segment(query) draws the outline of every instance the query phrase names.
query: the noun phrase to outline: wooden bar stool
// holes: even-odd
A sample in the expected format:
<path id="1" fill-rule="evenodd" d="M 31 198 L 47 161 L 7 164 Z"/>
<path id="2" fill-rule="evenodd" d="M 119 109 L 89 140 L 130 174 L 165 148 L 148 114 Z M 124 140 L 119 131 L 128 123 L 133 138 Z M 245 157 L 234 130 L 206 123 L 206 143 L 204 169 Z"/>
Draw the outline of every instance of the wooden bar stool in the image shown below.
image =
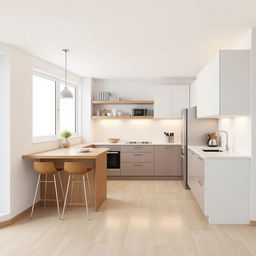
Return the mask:
<path id="1" fill-rule="evenodd" d="M 63 209 L 61 219 L 63 220 L 65 210 L 67 202 L 67 198 L 69 190 L 70 180 L 72 176 L 71 194 L 71 198 L 70 207 L 73 203 L 72 204 L 72 199 L 73 189 L 74 183 L 83 183 L 84 194 L 85 198 L 85 202 L 87 218 L 89 220 L 88 215 L 89 217 L 88 210 L 88 202 L 86 188 L 86 183 L 87 181 L 88 190 L 91 202 L 92 208 L 93 206 L 92 197 L 89 179 L 88 172 L 92 170 L 93 169 L 87 167 L 85 162 L 65 162 L 64 165 L 64 171 L 68 173 L 69 174 L 66 192 Z M 76 175 L 82 175 L 83 180 L 81 181 L 77 180 L 73 180 Z"/>
<path id="2" fill-rule="evenodd" d="M 58 171 L 55 167 L 54 163 L 52 162 L 33 162 L 33 170 L 38 173 L 39 173 L 38 179 L 35 192 L 32 208 L 31 213 L 31 219 L 32 219 L 34 208 L 35 203 L 39 185 L 41 183 L 45 183 L 45 189 L 44 206 L 45 208 L 47 199 L 46 200 L 47 183 L 54 183 L 55 190 L 56 196 L 56 200 L 58 212 L 59 219 L 60 217 L 59 203 L 57 187 L 56 176 L 54 175 L 58 174 L 59 177 L 63 195 L 64 193 L 62 183 Z M 48 175 L 53 175 L 53 180 L 48 180 Z M 45 175 L 45 180 L 41 180 L 41 175 Z"/>

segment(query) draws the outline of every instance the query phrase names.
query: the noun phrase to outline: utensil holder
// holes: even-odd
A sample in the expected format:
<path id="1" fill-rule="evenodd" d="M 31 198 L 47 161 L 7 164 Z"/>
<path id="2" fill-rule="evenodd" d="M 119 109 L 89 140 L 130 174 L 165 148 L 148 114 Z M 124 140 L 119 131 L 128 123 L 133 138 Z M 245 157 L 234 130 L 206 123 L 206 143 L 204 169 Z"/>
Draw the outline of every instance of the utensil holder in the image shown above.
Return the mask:
<path id="1" fill-rule="evenodd" d="M 171 136 L 166 136 L 166 143 L 171 143 Z"/>

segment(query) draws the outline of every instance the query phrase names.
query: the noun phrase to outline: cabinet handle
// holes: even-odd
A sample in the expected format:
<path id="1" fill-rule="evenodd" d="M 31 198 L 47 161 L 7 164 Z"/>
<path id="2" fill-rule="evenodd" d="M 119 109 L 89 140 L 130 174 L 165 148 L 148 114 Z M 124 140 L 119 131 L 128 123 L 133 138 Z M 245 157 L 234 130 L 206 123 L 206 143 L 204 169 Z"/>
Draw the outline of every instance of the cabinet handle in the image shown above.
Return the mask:
<path id="1" fill-rule="evenodd" d="M 134 148 L 139 149 L 143 148 L 140 146 L 135 146 Z"/>
<path id="2" fill-rule="evenodd" d="M 141 156 L 143 154 L 141 153 L 135 153 L 132 155 L 137 156 Z"/>
<path id="3" fill-rule="evenodd" d="M 202 183 L 199 179 L 198 181 L 199 185 L 202 186 L 204 185 Z"/>
<path id="4" fill-rule="evenodd" d="M 134 164 L 134 166 L 142 166 L 142 164 Z"/>

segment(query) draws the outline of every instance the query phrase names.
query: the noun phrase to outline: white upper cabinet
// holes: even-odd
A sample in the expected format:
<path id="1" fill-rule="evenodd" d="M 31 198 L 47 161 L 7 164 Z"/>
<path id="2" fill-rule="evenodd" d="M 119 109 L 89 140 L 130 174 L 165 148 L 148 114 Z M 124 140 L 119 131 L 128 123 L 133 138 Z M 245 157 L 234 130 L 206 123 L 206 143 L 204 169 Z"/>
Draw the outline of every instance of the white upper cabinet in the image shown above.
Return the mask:
<path id="1" fill-rule="evenodd" d="M 220 50 L 217 56 L 212 59 L 201 71 L 198 75 L 196 80 L 197 94 L 197 116 L 202 118 L 207 117 L 235 116 L 242 115 L 250 115 L 250 51 L 246 50 Z"/>
<path id="2" fill-rule="evenodd" d="M 181 109 L 190 107 L 189 106 L 189 87 L 187 86 L 178 86 L 165 85 L 161 86 L 156 86 L 154 89 L 154 118 L 171 119 L 181 118 Z"/>

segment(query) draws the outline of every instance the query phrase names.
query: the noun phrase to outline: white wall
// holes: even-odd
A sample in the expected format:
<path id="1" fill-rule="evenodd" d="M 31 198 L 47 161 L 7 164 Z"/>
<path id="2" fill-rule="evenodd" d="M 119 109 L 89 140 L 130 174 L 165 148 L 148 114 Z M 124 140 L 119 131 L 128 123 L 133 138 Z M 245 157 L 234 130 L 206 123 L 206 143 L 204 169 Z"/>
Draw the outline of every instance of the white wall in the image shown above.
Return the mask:
<path id="1" fill-rule="evenodd" d="M 190 108 L 197 106 L 197 88 L 196 79 L 190 86 Z"/>
<path id="2" fill-rule="evenodd" d="M 120 96 L 122 99 L 141 100 L 153 100 L 153 87 L 156 85 L 189 85 L 195 78 L 179 78 L 173 79 L 175 78 L 169 79 L 154 79 L 150 80 L 144 79 L 94 79 L 93 88 L 93 95 L 95 98 L 97 91 L 107 91 L 112 92 L 116 95 Z"/>
<path id="3" fill-rule="evenodd" d="M 0 149 L 0 205 L 0 216 L 4 214 L 10 214 L 10 85 L 10 61 L 9 57 L 4 55 L 0 55 L 0 118 L 1 122 L 0 129 L 1 138 Z"/>
<path id="4" fill-rule="evenodd" d="M 9 45 L 0 44 L 0 52 L 10 57 L 11 76 L 10 85 L 10 104 L 9 106 L 11 110 L 10 117 L 11 122 L 10 135 L 10 159 L 11 159 L 9 171 L 10 171 L 11 187 L 11 209 L 9 215 L 0 218 L 0 222 L 9 219 L 23 211 L 27 208 L 31 206 L 36 182 L 36 175 L 32 172 L 30 160 L 22 160 L 21 157 L 23 154 L 45 150 L 59 147 L 59 141 L 46 142 L 42 143 L 32 143 L 32 75 L 33 69 L 38 69 L 52 74 L 56 76 L 62 76 L 64 72 L 62 68 L 50 64 L 32 56 L 25 52 L 13 47 L 7 46 Z M 69 74 L 69 78 L 74 82 L 79 82 L 80 78 L 73 74 Z M 82 140 L 79 138 L 74 141 L 78 143 Z"/>
<path id="5" fill-rule="evenodd" d="M 243 116 L 245 117 L 227 118 L 223 118 L 219 120 L 218 125 L 218 129 L 227 131 L 229 136 L 229 146 L 231 151 L 239 152 L 246 155 L 251 155 L 251 117 L 247 116 Z M 225 135 L 221 135 L 222 141 L 222 145 L 225 145 L 226 141 Z"/>
<path id="6" fill-rule="evenodd" d="M 251 169 L 251 186 L 252 196 L 251 198 L 252 206 L 251 210 L 252 214 L 252 220 L 256 220 L 256 136 L 255 132 L 256 128 L 256 28 L 253 28 L 251 32 L 251 84 L 251 108 L 252 128 L 252 139 L 251 137 L 252 144 L 252 148 Z"/>
<path id="7" fill-rule="evenodd" d="M 83 141 L 86 142 L 92 142 L 93 140 L 92 133 L 93 135 L 93 128 L 92 130 L 93 124 L 91 119 L 92 107 L 92 103 L 91 105 L 92 97 L 92 93 L 93 79 L 91 78 L 83 78 L 81 84 L 81 90 L 82 104 L 81 108 L 82 108 L 81 114 L 82 113 L 81 121 L 82 123 L 81 127 L 82 127 L 81 133 Z"/>

